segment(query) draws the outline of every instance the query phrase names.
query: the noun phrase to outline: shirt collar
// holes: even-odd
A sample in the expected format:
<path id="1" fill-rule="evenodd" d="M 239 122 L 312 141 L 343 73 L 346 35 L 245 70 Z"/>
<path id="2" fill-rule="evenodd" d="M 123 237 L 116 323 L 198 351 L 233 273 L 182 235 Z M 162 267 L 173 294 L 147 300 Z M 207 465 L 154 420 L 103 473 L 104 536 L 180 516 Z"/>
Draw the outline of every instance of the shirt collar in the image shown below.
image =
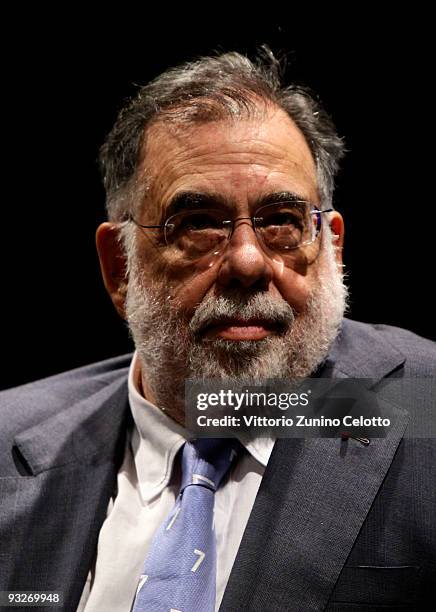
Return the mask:
<path id="1" fill-rule="evenodd" d="M 178 451 L 192 436 L 189 431 L 177 423 L 160 409 L 146 399 L 140 394 L 138 385 L 140 372 L 138 355 L 135 351 L 130 367 L 128 378 L 128 392 L 130 406 L 135 426 L 132 433 L 132 450 L 142 499 L 147 502 L 160 493 L 168 483 L 171 476 L 174 459 Z M 267 464 L 274 444 L 274 439 L 268 438 L 257 438 L 248 440 L 239 439 L 246 449 L 264 468 Z"/>
<path id="2" fill-rule="evenodd" d="M 138 391 L 138 384 L 140 371 L 137 353 L 135 352 L 130 367 L 128 379 L 128 390 L 130 406 L 135 426 L 132 433 L 132 450 L 136 467 L 141 495 L 143 500 L 147 502 L 160 493 L 168 483 L 170 479 L 175 455 L 189 437 L 189 432 L 153 404 L 144 398 Z"/>

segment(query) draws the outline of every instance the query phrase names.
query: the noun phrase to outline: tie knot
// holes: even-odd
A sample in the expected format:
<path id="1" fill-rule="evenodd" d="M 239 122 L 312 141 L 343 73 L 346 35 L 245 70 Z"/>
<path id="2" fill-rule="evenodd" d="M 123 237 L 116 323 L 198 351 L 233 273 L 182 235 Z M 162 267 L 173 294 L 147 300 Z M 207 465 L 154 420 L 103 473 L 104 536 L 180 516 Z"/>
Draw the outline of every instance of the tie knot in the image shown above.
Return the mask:
<path id="1" fill-rule="evenodd" d="M 198 485 L 206 487 L 215 492 L 229 470 L 237 454 L 241 444 L 236 440 L 231 438 L 202 438 L 185 443 L 182 456 L 182 480 L 181 493 L 189 485 Z"/>

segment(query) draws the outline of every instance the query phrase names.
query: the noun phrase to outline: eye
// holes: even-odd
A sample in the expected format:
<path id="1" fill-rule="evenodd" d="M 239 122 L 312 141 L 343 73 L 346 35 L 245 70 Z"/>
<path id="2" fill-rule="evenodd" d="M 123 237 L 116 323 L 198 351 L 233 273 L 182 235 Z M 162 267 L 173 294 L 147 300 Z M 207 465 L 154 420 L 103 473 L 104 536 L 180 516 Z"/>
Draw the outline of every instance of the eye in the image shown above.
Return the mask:
<path id="1" fill-rule="evenodd" d="M 302 221 L 302 216 L 297 211 L 289 210 L 283 210 L 279 211 L 272 211 L 267 214 L 263 215 L 258 223 L 262 227 L 269 227 L 273 226 L 286 227 L 292 226 L 293 227 L 301 227 Z"/>
<path id="2" fill-rule="evenodd" d="M 212 211 L 196 211 L 194 212 L 183 213 L 179 216 L 175 216 L 172 220 L 174 223 L 174 228 L 176 231 L 184 233 L 206 231 L 212 229 L 222 229 L 223 225 L 221 217 Z"/>
<path id="3" fill-rule="evenodd" d="M 189 230 L 199 230 L 213 228 L 217 227 L 217 220 L 212 215 L 204 213 L 196 213 L 188 216 L 183 220 L 182 225 L 184 229 Z"/>

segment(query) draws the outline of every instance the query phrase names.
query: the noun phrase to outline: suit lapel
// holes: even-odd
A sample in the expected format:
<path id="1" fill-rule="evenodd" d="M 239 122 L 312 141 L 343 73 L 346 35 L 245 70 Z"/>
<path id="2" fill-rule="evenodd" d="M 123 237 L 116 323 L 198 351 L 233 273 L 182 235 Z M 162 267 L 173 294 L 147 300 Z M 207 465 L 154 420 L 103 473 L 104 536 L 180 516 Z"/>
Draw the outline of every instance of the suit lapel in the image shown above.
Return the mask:
<path id="1" fill-rule="evenodd" d="M 408 412 L 385 401 L 384 410 L 391 412 L 393 424 L 386 438 L 372 439 L 370 446 L 364 446 L 352 439 L 344 442 L 339 439 L 279 439 L 276 443 L 262 481 L 227 587 L 220 610 L 224 612 L 237 609 L 300 612 L 324 609 L 336 582 L 389 468 L 408 422 Z M 368 337 L 368 328 L 364 326 L 366 334 L 362 342 L 356 342 L 356 331 L 352 322 L 345 322 L 340 340 L 332 350 L 321 376 L 342 377 L 350 376 L 371 378 L 373 383 L 404 364 L 404 356 L 388 345 L 381 345 L 379 339 Z M 371 363 L 369 348 L 374 356 Z"/>
<path id="2" fill-rule="evenodd" d="M 0 498 L 3 502 L 0 530 L 3 560 L 2 584 L 13 589 L 57 590 L 63 593 L 66 610 L 76 610 L 96 548 L 99 530 L 106 516 L 107 506 L 115 485 L 117 471 L 124 451 L 126 426 L 129 413 L 127 406 L 127 387 L 125 379 L 108 386 L 85 401 L 57 414 L 41 425 L 21 433 L 14 439 L 22 465 L 20 472 L 29 474 L 18 477 L 0 478 Z M 18 547 L 20 554 L 18 562 L 16 551 Z"/>

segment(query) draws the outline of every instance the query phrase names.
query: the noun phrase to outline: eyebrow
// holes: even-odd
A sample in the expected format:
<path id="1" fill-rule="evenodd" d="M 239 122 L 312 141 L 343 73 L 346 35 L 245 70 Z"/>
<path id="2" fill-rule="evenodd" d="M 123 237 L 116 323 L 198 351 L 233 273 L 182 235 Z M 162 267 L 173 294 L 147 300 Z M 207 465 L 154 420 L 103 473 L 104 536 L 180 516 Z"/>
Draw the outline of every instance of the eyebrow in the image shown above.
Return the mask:
<path id="1" fill-rule="evenodd" d="M 192 191 L 184 191 L 176 194 L 170 201 L 165 211 L 166 218 L 177 213 L 202 208 L 228 208 L 228 201 L 222 195 L 205 193 Z M 254 207 L 256 209 L 265 205 L 280 202 L 309 201 L 304 197 L 296 192 L 286 191 L 280 191 L 267 194 L 255 200 Z"/>
<path id="2" fill-rule="evenodd" d="M 166 209 L 165 214 L 167 218 L 174 214 L 188 210 L 194 210 L 200 208 L 208 208 L 220 206 L 225 207 L 226 203 L 225 198 L 219 195 L 198 192 L 184 191 L 176 194 L 170 201 Z"/>
<path id="3" fill-rule="evenodd" d="M 285 191 L 276 192 L 263 196 L 256 201 L 256 207 L 258 207 L 274 203 L 291 202 L 304 201 L 308 202 L 309 200 L 301 195 L 295 192 Z"/>

